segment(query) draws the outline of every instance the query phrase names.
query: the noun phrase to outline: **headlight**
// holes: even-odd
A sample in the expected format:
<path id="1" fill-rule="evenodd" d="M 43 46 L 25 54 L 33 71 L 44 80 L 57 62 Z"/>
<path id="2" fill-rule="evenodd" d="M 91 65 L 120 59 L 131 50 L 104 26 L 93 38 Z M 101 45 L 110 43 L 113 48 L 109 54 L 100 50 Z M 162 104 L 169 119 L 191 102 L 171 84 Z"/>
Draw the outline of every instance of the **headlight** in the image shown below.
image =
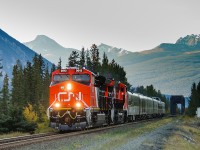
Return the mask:
<path id="1" fill-rule="evenodd" d="M 55 103 L 54 107 L 55 106 L 57 108 L 61 107 L 60 106 L 60 103 Z"/>
<path id="2" fill-rule="evenodd" d="M 69 82 L 67 85 L 67 90 L 71 90 L 72 88 L 72 86 Z"/>
<path id="3" fill-rule="evenodd" d="M 79 102 L 77 102 L 76 105 L 77 108 L 80 108 L 81 107 L 81 103 Z"/>

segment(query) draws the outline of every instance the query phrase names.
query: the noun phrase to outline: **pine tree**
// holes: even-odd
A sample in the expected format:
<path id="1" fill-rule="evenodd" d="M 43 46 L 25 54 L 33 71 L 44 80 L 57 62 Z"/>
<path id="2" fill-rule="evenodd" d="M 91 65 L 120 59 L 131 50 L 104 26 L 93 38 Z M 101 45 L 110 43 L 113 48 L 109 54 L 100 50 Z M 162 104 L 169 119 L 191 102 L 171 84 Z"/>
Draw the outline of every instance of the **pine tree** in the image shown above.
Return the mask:
<path id="1" fill-rule="evenodd" d="M 197 96 L 198 94 L 197 99 L 197 103 L 196 101 L 197 107 L 200 107 L 200 81 L 197 85 Z"/>
<path id="2" fill-rule="evenodd" d="M 196 83 L 194 83 L 192 84 L 191 93 L 189 104 L 188 109 L 188 113 L 190 116 L 194 116 L 196 113 L 197 107 L 200 107 L 200 81 L 197 86 Z"/>
<path id="3" fill-rule="evenodd" d="M 27 64 L 25 68 L 24 69 L 24 90 L 25 98 L 27 103 L 32 103 L 33 101 L 33 96 L 34 98 L 33 93 L 33 84 L 34 86 L 33 79 L 33 70 L 32 66 L 30 62 L 27 62 Z"/>
<path id="4" fill-rule="evenodd" d="M 40 68 L 40 74 L 43 79 L 44 77 L 45 69 L 45 65 L 43 60 L 43 56 L 42 58 L 41 53 L 38 57 L 39 64 Z"/>
<path id="5" fill-rule="evenodd" d="M 72 52 L 69 57 L 68 60 L 68 66 L 73 67 L 77 66 L 79 63 L 78 59 L 79 57 L 79 53 L 76 51 L 72 51 Z"/>
<path id="6" fill-rule="evenodd" d="M 8 115 L 8 103 L 10 98 L 9 91 L 9 81 L 7 73 L 4 78 L 3 85 L 3 87 L 1 91 L 2 95 L 2 96 L 0 104 L 0 113 L 6 115 Z"/>
<path id="7" fill-rule="evenodd" d="M 43 102 L 42 104 L 46 110 L 49 104 L 49 87 L 51 80 L 50 73 L 49 75 L 48 64 L 45 69 L 45 74 L 44 79 L 43 83 L 44 82 L 43 86 L 44 85 L 43 89 L 43 93 L 44 97 L 43 95 Z"/>
<path id="8" fill-rule="evenodd" d="M 84 67 L 85 65 L 85 51 L 84 46 L 81 50 L 80 54 L 80 58 L 79 63 L 80 67 Z"/>
<path id="9" fill-rule="evenodd" d="M 56 68 L 55 64 L 52 64 L 51 70 L 50 74 L 51 72 L 51 76 L 53 71 L 54 72 L 56 69 Z"/>
<path id="10" fill-rule="evenodd" d="M 0 59 L 0 78 L 3 74 L 2 73 L 3 66 L 2 63 L 3 59 Z"/>
<path id="11" fill-rule="evenodd" d="M 103 76 L 107 77 L 110 71 L 109 70 L 108 59 L 106 54 L 105 53 L 104 51 L 102 62 L 102 65 L 100 71 Z"/>
<path id="12" fill-rule="evenodd" d="M 59 61 L 57 67 L 57 69 L 61 70 L 62 68 L 62 61 L 60 56 Z"/>
<path id="13" fill-rule="evenodd" d="M 25 100 L 24 93 L 24 79 L 22 67 L 21 63 L 18 59 L 16 65 L 14 65 L 13 70 L 12 76 L 13 74 L 12 83 L 12 95 L 11 93 L 12 99 L 12 103 L 14 106 L 15 107 L 22 108 Z"/>
<path id="14" fill-rule="evenodd" d="M 147 95 L 147 96 L 152 97 L 156 97 L 157 95 L 157 93 L 153 86 L 154 85 L 151 85 L 146 87 Z"/>
<path id="15" fill-rule="evenodd" d="M 99 50 L 95 44 L 94 43 L 91 47 L 90 51 L 91 53 L 91 57 L 92 67 L 92 71 L 96 73 L 99 69 L 100 65 L 100 61 L 99 63 L 100 59 L 99 54 Z"/>
<path id="16" fill-rule="evenodd" d="M 92 69 L 92 64 L 90 56 L 90 54 L 89 50 L 86 50 L 86 65 L 87 69 L 91 71 Z"/>
<path id="17" fill-rule="evenodd" d="M 107 68 L 108 66 L 108 58 L 105 52 L 103 53 L 102 66 L 103 68 Z"/>

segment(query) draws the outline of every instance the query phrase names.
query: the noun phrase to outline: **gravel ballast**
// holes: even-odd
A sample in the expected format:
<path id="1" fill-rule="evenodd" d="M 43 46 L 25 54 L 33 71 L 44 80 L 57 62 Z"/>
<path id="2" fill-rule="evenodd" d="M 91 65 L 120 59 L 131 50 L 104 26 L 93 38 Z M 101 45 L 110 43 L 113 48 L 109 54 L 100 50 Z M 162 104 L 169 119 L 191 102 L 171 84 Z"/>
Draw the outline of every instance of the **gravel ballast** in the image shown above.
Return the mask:
<path id="1" fill-rule="evenodd" d="M 83 150 L 104 149 L 131 150 L 146 150 L 153 149 L 151 150 L 163 149 L 164 145 L 166 142 L 168 137 L 176 130 L 176 126 L 177 122 L 175 121 L 168 121 L 170 122 L 159 124 L 160 125 L 155 124 L 156 127 L 152 129 L 145 129 L 147 128 L 155 122 L 140 123 L 138 124 L 133 124 L 125 127 L 121 127 L 107 130 L 96 133 L 92 133 L 83 135 L 81 135 L 74 137 L 70 137 L 52 141 L 44 142 L 39 143 L 25 146 L 20 148 L 16 148 L 16 149 L 21 150 L 53 150 L 58 149 L 62 150 L 69 149 L 69 150 L 74 149 Z M 125 132 L 126 134 L 123 133 Z"/>

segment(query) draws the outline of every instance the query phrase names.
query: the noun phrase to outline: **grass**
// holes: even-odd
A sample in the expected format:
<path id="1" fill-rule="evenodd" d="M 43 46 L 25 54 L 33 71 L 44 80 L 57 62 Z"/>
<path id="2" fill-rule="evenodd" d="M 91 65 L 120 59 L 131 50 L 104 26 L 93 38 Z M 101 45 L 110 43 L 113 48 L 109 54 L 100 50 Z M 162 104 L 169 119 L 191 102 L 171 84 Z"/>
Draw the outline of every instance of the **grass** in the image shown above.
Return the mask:
<path id="1" fill-rule="evenodd" d="M 12 133 L 0 134 L 0 139 L 7 138 L 15 137 L 20 136 L 31 135 L 29 133 L 15 132 L 10 132 Z"/>
<path id="2" fill-rule="evenodd" d="M 120 146 L 125 144 L 129 141 L 141 135 L 142 134 L 149 132 L 159 127 L 172 121 L 172 118 L 165 118 L 165 119 L 154 121 L 150 123 L 149 122 L 137 124 L 130 125 L 129 127 L 122 127 L 110 130 L 97 134 L 91 135 L 92 139 L 90 138 L 86 138 L 86 137 L 81 140 L 70 143 L 62 148 L 63 149 L 67 150 L 68 149 L 80 149 L 86 147 L 89 149 L 101 150 L 102 149 L 106 150 L 118 148 Z"/>
<path id="3" fill-rule="evenodd" d="M 56 130 L 52 128 L 48 127 L 49 126 L 45 123 L 38 123 L 37 126 L 38 126 L 34 133 L 37 134 L 41 133 L 56 132 Z M 0 139 L 7 138 L 15 137 L 19 136 L 30 135 L 30 133 L 26 132 L 27 133 L 21 132 L 9 132 L 11 133 L 6 133 L 0 134 Z"/>
<path id="4" fill-rule="evenodd" d="M 55 129 L 52 128 L 48 126 L 49 125 L 45 122 L 43 123 L 38 123 L 37 126 L 38 126 L 35 132 L 36 133 L 44 133 L 51 132 L 55 132 Z"/>
<path id="5" fill-rule="evenodd" d="M 163 125 L 172 121 L 172 119 L 170 118 L 166 118 L 168 119 L 159 120 L 155 122 L 147 123 L 140 124 L 140 126 L 136 128 L 127 128 L 126 130 L 122 130 L 116 131 L 112 133 L 108 134 L 108 138 L 110 138 L 110 140 L 104 144 L 99 147 L 98 149 L 113 149 L 118 147 L 126 143 L 132 139 L 133 139 L 147 132 L 149 132 Z M 113 144 L 114 143 L 116 144 Z"/>
<path id="6" fill-rule="evenodd" d="M 198 126 L 199 120 L 195 118 L 191 118 L 187 116 L 180 118 L 180 122 L 177 126 L 177 129 L 169 139 L 168 137 L 168 140 L 166 144 L 164 149 L 169 150 L 174 150 L 172 149 L 181 150 L 196 150 L 200 149 L 200 126 Z"/>

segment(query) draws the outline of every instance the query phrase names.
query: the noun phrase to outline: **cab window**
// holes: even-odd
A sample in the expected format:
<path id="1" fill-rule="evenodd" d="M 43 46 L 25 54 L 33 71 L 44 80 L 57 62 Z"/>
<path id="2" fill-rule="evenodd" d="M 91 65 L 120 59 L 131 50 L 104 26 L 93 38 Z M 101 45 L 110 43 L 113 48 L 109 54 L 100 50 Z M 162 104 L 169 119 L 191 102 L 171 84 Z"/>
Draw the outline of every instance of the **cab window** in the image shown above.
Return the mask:
<path id="1" fill-rule="evenodd" d="M 89 85 L 90 83 L 90 75 L 86 74 L 74 74 L 76 75 L 72 75 L 72 80 L 79 83 L 86 85 Z"/>
<path id="2" fill-rule="evenodd" d="M 57 74 L 53 76 L 53 82 L 50 84 L 52 85 L 62 82 L 70 80 L 70 75 L 62 74 Z"/>

